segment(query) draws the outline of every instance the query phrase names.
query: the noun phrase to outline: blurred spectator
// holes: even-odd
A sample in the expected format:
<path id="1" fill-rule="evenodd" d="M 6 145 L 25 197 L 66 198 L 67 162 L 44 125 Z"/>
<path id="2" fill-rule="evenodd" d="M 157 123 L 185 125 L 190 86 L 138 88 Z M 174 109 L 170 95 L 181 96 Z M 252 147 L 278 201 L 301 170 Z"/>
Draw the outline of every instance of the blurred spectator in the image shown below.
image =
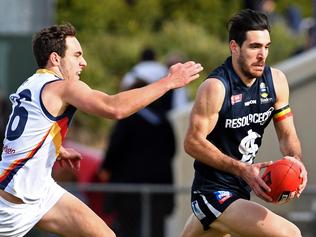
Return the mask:
<path id="1" fill-rule="evenodd" d="M 314 24 L 313 28 L 311 30 L 311 43 L 312 47 L 316 47 L 316 24 Z"/>
<path id="2" fill-rule="evenodd" d="M 304 40 L 304 44 L 300 47 L 295 50 L 293 54 L 293 55 L 297 55 L 306 51 L 307 50 L 312 49 L 310 48 L 314 47 L 313 42 L 313 32 L 315 28 L 315 24 L 314 22 L 310 22 L 307 26 L 302 29 L 302 30 L 304 34 L 305 39 Z"/>
<path id="3" fill-rule="evenodd" d="M 281 14 L 276 11 L 277 7 L 277 1 L 273 0 L 259 0 L 256 5 L 257 5 L 256 10 L 262 11 L 262 12 L 266 14 L 268 18 L 271 25 L 278 23 L 281 23 L 286 25 L 292 32 L 296 34 L 300 33 L 300 28 L 302 19 L 301 12 L 299 8 L 296 4 L 289 4 L 289 5 L 285 10 L 284 15 L 283 13 Z"/>
<path id="4" fill-rule="evenodd" d="M 259 10 L 259 4 L 260 0 L 244 0 L 244 8 L 246 9 Z"/>
<path id="5" fill-rule="evenodd" d="M 301 12 L 297 5 L 293 4 L 292 4 L 288 6 L 285 13 L 286 20 L 289 27 L 294 33 L 298 33 L 300 32 L 300 28 L 302 19 Z"/>
<path id="6" fill-rule="evenodd" d="M 259 2 L 259 6 L 258 10 L 261 11 L 267 15 L 269 22 L 272 25 L 280 22 L 285 23 L 285 21 L 284 17 L 276 12 L 276 1 L 274 0 L 262 0 Z"/>
<path id="7" fill-rule="evenodd" d="M 167 112 L 171 109 L 171 102 L 173 90 L 137 113 L 117 122 L 112 131 L 108 148 L 105 155 L 101 169 L 99 173 L 100 180 L 112 183 L 151 184 L 173 184 L 172 162 L 175 152 L 175 137 L 171 125 L 166 116 Z M 115 213 L 117 217 L 117 225 L 110 226 L 116 231 L 118 237 L 141 237 L 142 213 L 142 201 L 140 193 L 115 193 L 113 194 L 107 194 L 105 202 L 106 208 L 110 212 Z M 150 194 L 150 216 L 151 220 L 150 231 L 150 237 L 163 237 L 165 230 L 165 219 L 172 211 L 174 203 L 173 194 L 159 194 Z M 148 83 L 138 78 L 132 86 L 134 88 L 146 85 Z"/>
<path id="8" fill-rule="evenodd" d="M 140 58 L 140 60 L 123 78 L 121 84 L 121 89 L 124 90 L 131 87 L 135 82 L 136 78 L 143 78 L 148 84 L 153 82 L 165 76 L 168 72 L 168 68 L 164 65 L 157 61 L 156 60 L 156 55 L 154 51 L 150 48 L 147 48 L 142 51 Z"/>
<path id="9" fill-rule="evenodd" d="M 123 78 L 121 84 L 121 89 L 124 90 L 131 87 L 135 82 L 137 78 L 141 78 L 145 83 L 149 84 L 165 76 L 168 72 L 168 68 L 172 65 L 179 62 L 183 62 L 184 58 L 180 53 L 173 53 L 167 56 L 166 65 L 163 64 L 157 61 L 156 54 L 154 50 L 150 48 L 145 48 L 141 53 L 140 60 Z M 173 108 L 177 108 L 184 105 L 188 102 L 187 97 L 186 88 L 179 88 L 174 90 L 174 91 L 171 103 Z"/>

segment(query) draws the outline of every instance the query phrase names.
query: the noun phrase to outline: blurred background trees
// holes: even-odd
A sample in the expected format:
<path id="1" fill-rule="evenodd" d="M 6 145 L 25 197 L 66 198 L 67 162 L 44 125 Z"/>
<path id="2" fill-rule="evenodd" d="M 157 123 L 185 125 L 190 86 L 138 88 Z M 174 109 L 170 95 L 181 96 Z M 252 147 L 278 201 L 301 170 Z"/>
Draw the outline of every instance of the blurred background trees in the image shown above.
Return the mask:
<path id="1" fill-rule="evenodd" d="M 78 0 L 58 0 L 56 8 L 56 19 L 57 23 L 71 22 L 77 29 L 79 38 L 84 50 L 84 55 L 88 63 L 88 67 L 82 75 L 82 80 L 86 81 L 91 87 L 102 90 L 109 94 L 116 93 L 122 76 L 138 61 L 140 51 L 145 47 L 150 46 L 156 50 L 160 61 L 164 62 L 165 58 L 170 52 L 179 51 L 186 55 L 187 59 L 198 61 L 206 68 L 200 78 L 188 87 L 191 99 L 193 99 L 197 87 L 210 71 L 223 62 L 229 53 L 228 49 L 226 23 L 227 19 L 238 10 L 244 8 L 244 0 L 196 0 L 192 1 L 174 0 L 92 0 L 88 1 Z M 286 20 L 273 23 L 271 38 L 272 42 L 268 63 L 273 64 L 291 56 L 295 50 L 303 44 L 304 38 L 302 34 L 290 30 Z M 78 113 L 71 133 L 73 138 L 91 145 L 98 145 L 98 142 L 104 142 L 105 135 L 112 122 L 89 116 L 83 113 Z M 277 0 L 275 13 L 285 20 L 288 7 L 295 3 L 303 18 L 312 16 L 312 4 L 310 0 Z"/>

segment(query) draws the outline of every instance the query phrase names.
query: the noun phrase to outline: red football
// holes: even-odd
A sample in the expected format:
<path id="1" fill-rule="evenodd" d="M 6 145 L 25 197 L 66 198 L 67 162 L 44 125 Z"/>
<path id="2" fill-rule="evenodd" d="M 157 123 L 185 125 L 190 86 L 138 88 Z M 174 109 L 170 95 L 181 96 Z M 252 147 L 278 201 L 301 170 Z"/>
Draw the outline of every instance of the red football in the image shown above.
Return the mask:
<path id="1" fill-rule="evenodd" d="M 297 163 L 290 160 L 285 159 L 281 159 L 276 161 L 271 165 L 266 168 L 262 177 L 266 184 L 271 188 L 271 192 L 266 193 L 272 198 L 274 203 L 284 203 L 288 201 L 291 192 L 297 191 L 299 186 L 302 182 L 302 178 L 300 178 L 300 168 Z"/>

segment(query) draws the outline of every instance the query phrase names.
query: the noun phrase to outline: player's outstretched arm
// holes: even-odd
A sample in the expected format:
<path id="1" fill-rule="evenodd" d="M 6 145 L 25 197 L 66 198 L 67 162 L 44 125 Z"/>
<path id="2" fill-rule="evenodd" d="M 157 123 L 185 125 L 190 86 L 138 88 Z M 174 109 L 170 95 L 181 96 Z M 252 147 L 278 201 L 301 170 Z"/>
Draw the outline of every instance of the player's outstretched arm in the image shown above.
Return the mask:
<path id="1" fill-rule="evenodd" d="M 190 60 L 189 62 L 176 64 L 170 67 L 169 74 L 165 77 L 149 85 L 144 87 L 122 92 L 115 95 L 108 95 L 102 92 L 90 88 L 83 82 L 76 80 L 66 80 L 64 83 L 62 95 L 63 101 L 74 106 L 83 111 L 92 114 L 112 119 L 119 119 L 124 118 L 138 111 L 163 95 L 169 90 L 185 86 L 199 77 L 199 73 L 204 69 L 201 65 Z"/>

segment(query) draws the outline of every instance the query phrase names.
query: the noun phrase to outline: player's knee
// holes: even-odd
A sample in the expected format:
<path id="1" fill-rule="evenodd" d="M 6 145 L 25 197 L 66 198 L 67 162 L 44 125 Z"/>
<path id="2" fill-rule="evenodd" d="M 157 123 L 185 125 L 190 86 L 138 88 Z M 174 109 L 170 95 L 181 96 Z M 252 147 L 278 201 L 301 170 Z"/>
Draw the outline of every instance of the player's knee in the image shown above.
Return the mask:
<path id="1" fill-rule="evenodd" d="M 290 237 L 288 236 L 295 237 L 302 237 L 301 231 L 300 230 L 297 226 L 292 223 L 291 222 L 291 226 L 288 228 L 284 228 L 282 235 L 279 237 Z"/>

